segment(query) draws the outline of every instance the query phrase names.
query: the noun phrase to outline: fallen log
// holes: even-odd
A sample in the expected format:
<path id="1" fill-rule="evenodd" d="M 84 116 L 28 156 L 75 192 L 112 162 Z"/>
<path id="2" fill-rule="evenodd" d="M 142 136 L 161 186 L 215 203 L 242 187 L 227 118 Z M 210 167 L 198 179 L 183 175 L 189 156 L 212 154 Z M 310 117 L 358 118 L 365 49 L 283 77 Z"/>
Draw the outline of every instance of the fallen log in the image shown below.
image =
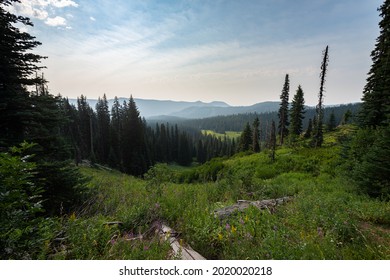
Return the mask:
<path id="1" fill-rule="evenodd" d="M 123 222 L 119 221 L 113 221 L 111 222 L 106 222 L 102 225 L 112 226 L 115 225 L 122 226 L 123 224 Z"/>
<path id="2" fill-rule="evenodd" d="M 248 208 L 248 207 L 253 206 L 261 210 L 267 209 L 272 212 L 277 205 L 280 205 L 292 200 L 292 197 L 281 197 L 283 198 L 271 199 L 270 199 L 258 201 L 238 200 L 236 204 L 219 209 L 215 210 L 214 213 L 215 216 L 222 219 L 227 217 L 236 212 L 241 212 Z"/>
<path id="3" fill-rule="evenodd" d="M 165 240 L 169 240 L 171 247 L 174 252 L 175 256 L 180 256 L 182 260 L 205 260 L 205 258 L 195 251 L 188 245 L 184 245 L 179 241 L 178 237 L 178 233 L 169 227 L 163 224 L 162 223 L 160 230 L 160 236 L 162 236 Z"/>

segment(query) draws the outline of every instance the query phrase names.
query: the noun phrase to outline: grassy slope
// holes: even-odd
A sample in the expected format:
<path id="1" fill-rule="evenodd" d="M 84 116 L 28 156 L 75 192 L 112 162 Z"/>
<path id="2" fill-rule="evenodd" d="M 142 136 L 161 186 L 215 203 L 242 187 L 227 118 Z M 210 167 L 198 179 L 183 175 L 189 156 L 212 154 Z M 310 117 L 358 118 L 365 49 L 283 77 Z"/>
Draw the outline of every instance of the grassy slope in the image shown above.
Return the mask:
<path id="1" fill-rule="evenodd" d="M 236 139 L 240 137 L 241 136 L 241 132 L 231 131 L 226 131 L 225 134 L 214 132 L 216 131 L 210 130 L 202 130 L 202 133 L 205 135 L 211 135 L 216 137 L 219 138 L 223 139 L 225 136 L 230 139 Z"/>
<path id="2" fill-rule="evenodd" d="M 390 259 L 390 203 L 378 201 L 357 194 L 353 184 L 343 172 L 339 155 L 341 147 L 336 140 L 349 131 L 345 128 L 326 136 L 325 147 L 318 149 L 299 147 L 278 149 L 276 162 L 270 163 L 267 152 L 249 155 L 239 155 L 227 160 L 216 160 L 203 166 L 182 170 L 160 165 L 151 170 L 147 181 L 138 179 L 118 173 L 87 168 L 81 169 L 84 174 L 91 177 L 90 188 L 97 191 L 93 200 L 89 201 L 81 211 L 61 220 L 65 239 L 52 258 L 99 259 L 162 259 L 173 258 L 169 250 L 169 245 L 159 240 L 154 233 L 156 223 L 163 221 L 181 233 L 180 237 L 208 259 Z M 294 196 L 293 201 L 274 210 L 262 211 L 253 208 L 222 221 L 212 215 L 213 210 L 233 203 L 238 199 L 256 200 L 286 196 Z M 122 220 L 123 226 L 106 226 L 104 222 Z M 206 180 L 213 177 L 209 173 L 216 173 L 215 182 Z M 144 239 L 129 240 L 142 234 Z M 178 183 L 186 181 L 191 183 Z"/>

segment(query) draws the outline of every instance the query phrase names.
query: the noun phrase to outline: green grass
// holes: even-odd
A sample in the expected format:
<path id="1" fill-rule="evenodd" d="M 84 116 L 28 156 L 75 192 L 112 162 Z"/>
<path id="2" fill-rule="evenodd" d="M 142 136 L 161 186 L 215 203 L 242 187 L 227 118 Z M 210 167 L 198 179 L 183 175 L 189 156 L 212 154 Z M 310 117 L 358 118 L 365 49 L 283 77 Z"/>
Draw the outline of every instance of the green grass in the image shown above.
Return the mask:
<path id="1" fill-rule="evenodd" d="M 155 233 L 156 225 L 163 221 L 180 233 L 180 238 L 208 259 L 390 259 L 390 202 L 379 201 L 358 194 L 353 182 L 345 174 L 340 156 L 341 147 L 338 140 L 345 132 L 343 128 L 326 135 L 324 148 L 317 149 L 308 148 L 303 145 L 278 149 L 275 162 L 271 163 L 268 151 L 248 155 L 240 154 L 228 159 L 216 159 L 203 165 L 185 169 L 164 165 L 158 165 L 151 169 L 144 180 L 114 172 L 89 168 L 81 168 L 82 173 L 90 178 L 89 187 L 95 195 L 78 211 L 58 221 L 58 241 L 53 240 L 48 244 L 49 258 L 58 259 L 171 259 L 177 257 L 172 254 L 167 243 L 160 240 Z M 259 200 L 292 195 L 293 201 L 276 208 L 262 211 L 254 208 L 222 220 L 213 215 L 214 210 L 234 203 L 239 199 Z M 106 226 L 109 221 L 122 221 L 122 225 Z"/>
<path id="2" fill-rule="evenodd" d="M 240 137 L 241 136 L 241 132 L 231 131 L 225 131 L 225 133 L 218 133 L 212 130 L 201 130 L 202 133 L 206 135 L 210 135 L 214 136 L 218 138 L 224 139 L 225 135 L 228 139 L 236 139 Z"/>

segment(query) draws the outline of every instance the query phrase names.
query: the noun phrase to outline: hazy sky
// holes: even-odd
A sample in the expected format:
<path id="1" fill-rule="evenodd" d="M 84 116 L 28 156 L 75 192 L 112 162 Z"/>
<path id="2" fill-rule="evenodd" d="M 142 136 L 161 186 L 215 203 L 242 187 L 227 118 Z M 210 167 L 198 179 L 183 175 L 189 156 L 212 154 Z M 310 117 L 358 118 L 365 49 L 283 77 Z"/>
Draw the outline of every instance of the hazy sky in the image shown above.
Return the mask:
<path id="1" fill-rule="evenodd" d="M 278 99 L 283 86 L 285 74 L 289 73 L 291 82 L 290 97 L 294 94 L 300 83 L 305 94 L 306 105 L 314 105 L 317 101 L 322 52 L 328 44 L 331 52 L 326 87 L 325 104 L 359 102 L 371 63 L 370 53 L 379 34 L 378 23 L 380 19 L 377 9 L 383 0 L 211 0 L 161 1 L 135 0 L 94 1 L 80 0 L 23 0 L 13 10 L 30 17 L 35 26 L 28 29 L 42 44 L 37 51 L 48 58 L 43 63 L 48 67 L 45 71 L 51 93 L 74 98 L 83 94 L 90 98 L 96 98 L 104 93 L 109 97 L 129 97 L 131 93 L 135 98 L 194 101 L 198 100 L 207 101 L 221 100 L 233 105 L 246 105 Z"/>

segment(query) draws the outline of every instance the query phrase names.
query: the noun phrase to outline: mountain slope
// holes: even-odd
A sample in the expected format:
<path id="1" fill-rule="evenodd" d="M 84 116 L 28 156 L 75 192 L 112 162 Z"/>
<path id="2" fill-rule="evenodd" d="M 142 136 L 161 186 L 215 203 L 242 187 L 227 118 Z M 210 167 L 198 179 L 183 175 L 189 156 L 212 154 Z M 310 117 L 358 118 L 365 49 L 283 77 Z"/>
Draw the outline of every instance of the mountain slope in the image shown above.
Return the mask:
<path id="1" fill-rule="evenodd" d="M 200 107 L 204 108 L 208 107 L 217 108 L 227 108 L 231 106 L 226 103 L 221 101 L 216 101 L 208 103 L 203 102 L 199 101 L 193 102 L 182 101 L 162 100 L 142 99 L 136 98 L 134 99 L 142 117 L 148 118 L 152 116 L 169 115 L 173 114 L 175 112 L 183 111 L 189 108 L 196 108 Z M 86 99 L 90 105 L 94 110 L 97 102 L 97 99 Z M 68 99 L 71 104 L 77 105 L 77 99 Z M 128 101 L 128 98 L 118 98 L 121 105 L 124 101 Z M 110 109 L 114 100 L 110 98 L 108 101 Z"/>
<path id="2" fill-rule="evenodd" d="M 205 118 L 217 116 L 224 116 L 236 114 L 251 113 L 255 112 L 260 113 L 273 112 L 278 110 L 279 106 L 279 102 L 263 102 L 248 106 L 234 106 L 226 107 L 204 106 L 190 107 L 180 111 L 176 112 L 170 114 L 170 116 L 185 118 L 190 119 Z"/>

